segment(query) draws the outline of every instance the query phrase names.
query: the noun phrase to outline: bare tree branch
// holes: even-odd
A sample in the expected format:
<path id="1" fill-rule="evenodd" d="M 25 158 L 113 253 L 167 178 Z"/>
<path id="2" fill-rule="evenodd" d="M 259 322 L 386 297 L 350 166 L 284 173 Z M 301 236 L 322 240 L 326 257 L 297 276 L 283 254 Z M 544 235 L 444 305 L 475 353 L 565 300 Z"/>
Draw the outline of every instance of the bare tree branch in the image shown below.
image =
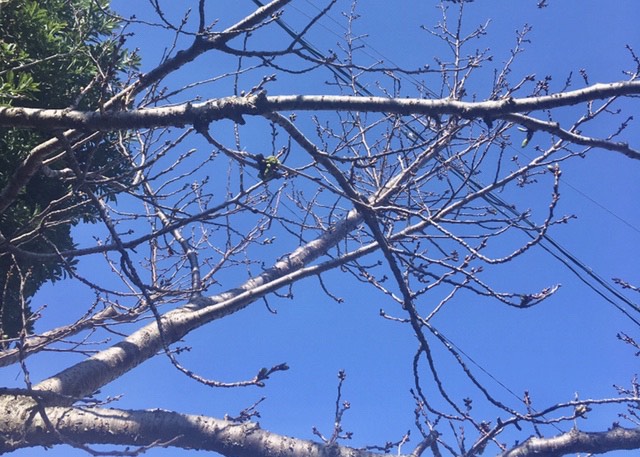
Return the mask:
<path id="1" fill-rule="evenodd" d="M 637 449 L 640 445 L 640 428 L 629 429 L 614 425 L 611 429 L 605 432 L 583 432 L 575 429 L 557 436 L 549 438 L 543 438 L 531 437 L 520 445 L 500 455 L 500 457 L 527 457 L 544 455 L 550 457 L 558 457 L 571 454 L 582 453 L 600 454 L 617 450 L 626 450 Z"/>

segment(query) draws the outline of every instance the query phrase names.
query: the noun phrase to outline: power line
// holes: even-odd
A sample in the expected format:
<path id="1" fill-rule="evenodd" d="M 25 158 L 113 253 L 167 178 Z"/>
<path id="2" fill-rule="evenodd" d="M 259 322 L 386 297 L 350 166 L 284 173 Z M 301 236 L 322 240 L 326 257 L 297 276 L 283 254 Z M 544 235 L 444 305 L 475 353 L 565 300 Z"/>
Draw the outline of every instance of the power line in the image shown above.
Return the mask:
<path id="1" fill-rule="evenodd" d="M 616 219 L 621 223 L 625 225 L 632 230 L 640 234 L 640 228 L 636 226 L 624 218 L 612 211 L 604 205 L 597 201 L 574 186 L 565 180 L 564 179 L 564 184 L 580 195 L 591 203 L 610 215 L 612 217 Z"/>
<path id="2" fill-rule="evenodd" d="M 625 303 L 635 311 L 640 313 L 640 307 L 636 304 L 620 293 L 610 284 L 592 269 L 549 236 L 545 234 L 542 242 L 537 244 L 543 249 L 567 267 L 579 280 L 585 284 L 601 297 L 619 310 L 637 325 L 640 326 L 640 322 L 635 318 L 626 310 L 585 278 L 584 274 L 590 278 L 614 296 Z M 508 204 L 494 194 L 490 193 L 483 197 L 498 211 L 507 217 L 509 212 L 514 216 L 521 218 L 531 229 L 536 227 L 528 218 L 522 216 L 513 206 Z M 527 230 L 522 231 L 532 239 L 536 237 Z M 470 181 L 474 187 L 482 188 L 476 182 Z"/>
<path id="3" fill-rule="evenodd" d="M 609 283 L 574 255 L 545 233 L 538 245 L 567 268 L 583 283 L 603 299 L 612 305 L 638 326 L 640 326 L 640 321 L 631 315 L 616 299 L 624 303 L 635 311 L 640 313 L 640 307 L 621 294 Z M 492 193 L 488 193 L 481 197 L 503 215 L 507 217 L 511 214 L 521 220 L 531 228 L 535 230 L 535 225 L 512 205 L 508 204 L 499 197 Z M 498 379 L 453 342 L 440 333 L 444 339 L 462 355 L 512 396 L 520 401 L 524 402 L 514 391 Z M 277 19 L 277 24 L 289 35 L 296 40 L 312 55 L 319 59 L 323 59 L 324 55 L 306 40 L 293 31 L 283 20 Z M 351 83 L 352 81 L 347 72 L 343 68 L 329 67 L 328 69 L 340 80 L 346 83 Z M 477 191 L 483 188 L 478 182 L 469 177 L 464 177 L 457 169 L 453 168 L 453 172 L 459 179 L 464 180 Z M 640 232 L 636 227 L 599 204 L 576 189 L 571 187 L 636 231 Z M 421 134 L 407 124 L 403 122 L 405 131 L 414 134 L 416 139 L 424 140 Z M 358 90 L 365 95 L 374 96 L 371 92 L 357 81 L 353 81 Z M 536 237 L 528 229 L 521 228 L 526 235 L 532 239 Z M 599 285 L 607 292 L 613 296 L 613 299 L 592 283 L 594 282 Z M 393 62 L 374 49 L 377 54 L 393 64 Z M 252 0 L 259 6 L 263 6 L 259 0 Z M 434 92 L 426 88 L 434 96 L 438 97 Z M 557 429 L 562 431 L 557 425 L 551 424 Z"/>
<path id="4" fill-rule="evenodd" d="M 640 326 L 640 321 L 632 316 L 624 307 L 617 302 L 618 300 L 640 314 L 640 307 L 618 291 L 608 282 L 587 265 L 545 233 L 542 241 L 538 245 L 568 268 L 577 278 L 591 289 L 598 295 L 611 304 L 637 325 Z M 521 213 L 493 193 L 489 193 L 481 197 L 503 215 L 508 216 L 507 212 L 523 221 L 531 228 L 535 228 L 535 224 Z M 312 55 L 320 60 L 326 58 L 321 52 L 287 25 L 282 19 L 278 18 L 276 22 L 287 34 L 293 38 Z M 341 81 L 354 84 L 360 93 L 369 96 L 375 95 L 358 81 L 353 81 L 345 69 L 329 66 L 328 69 Z M 475 191 L 484 188 L 478 182 L 469 177 L 463 176 L 457 169 L 453 168 L 453 173 L 460 179 L 466 181 Z M 405 122 L 403 128 L 420 139 L 424 140 L 420 133 L 416 131 Z M 523 232 L 530 238 L 535 238 L 529 230 L 522 228 Z M 264 6 L 259 0 L 252 0 L 257 6 Z M 393 63 L 377 51 L 376 52 L 388 61 Z M 619 218 L 633 228 L 639 230 L 620 218 Z M 599 289 L 594 282 L 605 290 Z"/>

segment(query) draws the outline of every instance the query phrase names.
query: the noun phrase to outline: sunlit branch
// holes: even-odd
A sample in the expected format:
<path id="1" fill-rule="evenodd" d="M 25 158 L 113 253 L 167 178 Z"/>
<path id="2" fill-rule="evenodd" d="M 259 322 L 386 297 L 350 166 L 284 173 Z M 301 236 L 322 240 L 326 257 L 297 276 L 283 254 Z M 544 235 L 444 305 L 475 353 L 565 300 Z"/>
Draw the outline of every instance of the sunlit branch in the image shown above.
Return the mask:
<path id="1" fill-rule="evenodd" d="M 37 128 L 89 128 L 102 131 L 121 129 L 157 127 L 201 123 L 224 119 L 240 120 L 243 115 L 261 115 L 278 111 L 337 111 L 382 112 L 403 115 L 421 114 L 429 116 L 456 115 L 466 119 L 483 118 L 503 118 L 507 115 L 570 106 L 595 100 L 640 94 L 640 81 L 623 81 L 604 84 L 598 83 L 583 89 L 543 96 L 518 98 L 510 97 L 505 99 L 476 102 L 467 102 L 449 99 L 427 99 L 321 95 L 269 96 L 262 94 L 214 99 L 199 103 L 189 103 L 167 107 L 111 112 L 92 112 L 69 110 L 0 107 L 0 125 L 7 126 Z"/>
<path id="2" fill-rule="evenodd" d="M 284 457 L 324 457 L 328 455 L 335 457 L 375 457 L 379 454 L 338 445 L 329 446 L 306 440 L 288 437 L 264 430 L 255 422 L 236 422 L 209 417 L 183 414 L 159 409 L 151 410 L 128 410 L 97 408 L 85 408 L 45 407 L 46 415 L 51 424 L 55 424 L 55 432 L 50 431 L 40 414 L 36 414 L 21 430 L 22 438 L 46 446 L 63 443 L 67 440 L 83 443 L 140 446 L 165 446 L 212 451 L 228 457 L 268 457 L 275 454 Z M 7 440 L 0 443 L 0 452 L 8 452 L 21 447 L 20 443 Z M 37 404 L 32 398 L 15 395 L 16 405 L 33 407 Z M 170 443 L 166 437 L 171 437 Z"/>

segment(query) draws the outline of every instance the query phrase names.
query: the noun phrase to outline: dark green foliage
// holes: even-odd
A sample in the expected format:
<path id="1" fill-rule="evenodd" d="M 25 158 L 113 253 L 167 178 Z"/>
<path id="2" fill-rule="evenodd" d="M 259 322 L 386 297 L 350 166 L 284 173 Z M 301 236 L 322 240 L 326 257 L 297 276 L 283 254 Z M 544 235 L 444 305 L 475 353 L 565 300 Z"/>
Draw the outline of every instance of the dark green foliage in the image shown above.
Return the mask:
<path id="1" fill-rule="evenodd" d="M 0 6 L 0 105 L 23 107 L 97 109 L 118 89 L 118 76 L 137 65 L 137 60 L 122 48 L 123 41 L 111 38 L 111 33 L 118 25 L 117 21 L 104 13 L 109 1 L 81 0 L 13 0 Z M 70 227 L 80 222 L 94 222 L 97 214 L 78 190 L 84 186 L 104 195 L 110 195 L 111 187 L 105 182 L 114 177 L 127 176 L 128 166 L 122 162 L 108 135 L 79 147 L 76 151 L 77 162 L 87 177 L 82 183 L 68 177 L 36 175 L 9 209 L 0 215 L 0 233 L 22 250 L 38 253 L 53 253 L 74 248 Z M 45 281 L 61 279 L 73 266 L 73 261 L 51 258 L 45 260 L 10 254 L 5 246 L 0 246 L 0 317 L 2 334 L 13 338 L 24 328 L 29 332 L 34 329 L 31 321 L 23 322 L 30 314 L 28 300 Z M 53 136 L 51 132 L 1 128 L 0 133 L 0 188 L 4 187 L 19 165 L 34 147 Z M 50 166 L 58 170 L 76 166 L 74 162 L 62 158 Z"/>

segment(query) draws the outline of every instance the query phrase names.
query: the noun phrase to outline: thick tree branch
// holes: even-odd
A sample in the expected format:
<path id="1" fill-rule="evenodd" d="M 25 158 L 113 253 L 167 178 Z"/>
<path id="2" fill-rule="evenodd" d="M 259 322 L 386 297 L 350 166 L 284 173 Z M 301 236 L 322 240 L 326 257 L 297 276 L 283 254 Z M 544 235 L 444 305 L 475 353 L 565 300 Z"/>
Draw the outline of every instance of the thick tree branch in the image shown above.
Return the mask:
<path id="1" fill-rule="evenodd" d="M 103 112 L 0 107 L 0 126 L 46 129 L 60 129 L 64 128 L 89 129 L 100 131 L 192 125 L 200 127 L 221 119 L 230 119 L 243 124 L 245 115 L 267 115 L 274 112 L 291 110 L 379 112 L 403 115 L 425 115 L 429 116 L 456 115 L 463 118 L 504 119 L 519 123 L 533 130 L 541 130 L 556 135 L 569 142 L 621 152 L 631 158 L 640 159 L 640 152 L 625 143 L 587 137 L 575 132 L 564 130 L 556 123 L 543 121 L 519 114 L 538 110 L 558 108 L 601 99 L 640 94 L 640 81 L 623 81 L 607 84 L 595 84 L 584 89 L 537 97 L 511 98 L 479 102 L 466 102 L 448 99 L 430 99 L 311 95 L 281 96 L 267 96 L 263 93 L 248 96 L 219 98 L 196 104 L 188 103 L 176 106 L 125 111 Z"/>
<path id="2" fill-rule="evenodd" d="M 167 446 L 216 452 L 228 457 L 268 457 L 276 455 L 282 457 L 371 457 L 380 455 L 365 451 L 336 445 L 329 446 L 311 441 L 283 436 L 261 429 L 259 424 L 251 422 L 240 423 L 203 416 L 182 414 L 163 410 L 125 410 L 98 408 L 83 408 L 49 407 L 45 409 L 47 421 L 34 411 L 36 404 L 32 399 L 13 396 L 6 396 L 0 399 L 0 404 L 11 405 L 12 414 L 19 416 L 33 416 L 26 420 L 4 421 L 0 429 L 3 439 L 0 443 L 0 454 L 28 446 L 48 446 L 67 443 L 102 444 L 137 446 Z M 55 427 L 55 431 L 51 430 L 47 422 Z"/>
<path id="3" fill-rule="evenodd" d="M 351 211 L 345 218 L 317 238 L 298 248 L 258 276 L 249 280 L 240 286 L 213 297 L 202 297 L 164 315 L 162 321 L 166 345 L 176 342 L 189 332 L 211 321 L 241 310 L 259 298 L 285 285 L 291 281 L 287 276 L 296 273 L 306 265 L 327 252 L 339 242 L 363 220 L 357 211 Z M 70 397 L 79 398 L 91 394 L 101 387 L 154 356 L 162 349 L 163 345 L 157 323 L 153 322 L 128 336 L 124 340 L 41 382 L 36 388 L 49 391 Z"/>
<path id="4" fill-rule="evenodd" d="M 640 94 L 640 81 L 622 81 L 605 84 L 595 84 L 583 89 L 535 97 L 511 98 L 478 102 L 467 102 L 449 99 L 396 98 L 322 95 L 293 95 L 267 96 L 262 94 L 214 99 L 195 104 L 189 103 L 168 107 L 112 112 L 103 112 L 4 107 L 0 108 L 0 126 L 24 127 L 46 129 L 81 128 L 106 131 L 121 129 L 163 127 L 208 122 L 223 119 L 240 120 L 243 115 L 260 115 L 272 112 L 293 110 L 379 112 L 407 115 L 411 114 L 432 116 L 447 115 L 457 115 L 464 118 L 499 118 L 509 114 L 520 113 L 570 106 L 594 100 Z"/>
<path id="5" fill-rule="evenodd" d="M 504 453 L 499 457 L 532 457 L 536 456 L 557 457 L 579 453 L 587 453 L 600 454 L 617 450 L 628 450 L 640 448 L 640 428 L 631 429 L 615 426 L 605 432 L 584 432 L 574 429 L 566 433 L 550 438 L 542 438 L 532 437 L 520 445 Z"/>

